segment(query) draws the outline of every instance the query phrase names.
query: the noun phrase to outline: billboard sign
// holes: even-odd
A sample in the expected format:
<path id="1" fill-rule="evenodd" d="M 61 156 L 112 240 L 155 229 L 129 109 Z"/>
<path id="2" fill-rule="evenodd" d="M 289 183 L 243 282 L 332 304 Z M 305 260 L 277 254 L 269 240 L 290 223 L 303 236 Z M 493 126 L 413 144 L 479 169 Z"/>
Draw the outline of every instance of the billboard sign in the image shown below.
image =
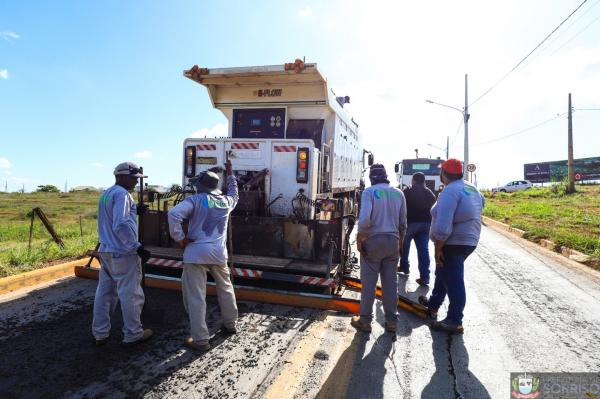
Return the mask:
<path id="1" fill-rule="evenodd" d="M 528 180 L 535 183 L 563 181 L 567 176 L 568 172 L 567 160 L 562 161 L 546 162 L 524 164 L 524 179 Z M 574 159 L 574 166 L 575 180 L 579 181 L 590 180 L 600 180 L 600 157 L 594 157 L 590 158 Z"/>
<path id="2" fill-rule="evenodd" d="M 524 179 L 533 182 L 550 182 L 550 165 L 547 163 L 539 163 L 537 164 L 524 164 Z"/>

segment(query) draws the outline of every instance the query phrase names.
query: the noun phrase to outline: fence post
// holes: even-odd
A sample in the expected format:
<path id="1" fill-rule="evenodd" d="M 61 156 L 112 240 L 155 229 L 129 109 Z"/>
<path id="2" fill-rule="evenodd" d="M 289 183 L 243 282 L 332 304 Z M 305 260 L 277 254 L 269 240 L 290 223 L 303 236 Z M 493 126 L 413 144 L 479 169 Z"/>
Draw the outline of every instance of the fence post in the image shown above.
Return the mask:
<path id="1" fill-rule="evenodd" d="M 83 245 L 83 238 L 82 221 L 82 217 L 80 214 L 79 216 L 80 232 L 81 242 Z"/>
<path id="2" fill-rule="evenodd" d="M 35 212 L 32 211 L 31 215 L 31 219 L 29 235 L 29 241 L 28 250 L 28 254 L 30 254 L 31 248 L 32 239 L 33 227 Z"/>

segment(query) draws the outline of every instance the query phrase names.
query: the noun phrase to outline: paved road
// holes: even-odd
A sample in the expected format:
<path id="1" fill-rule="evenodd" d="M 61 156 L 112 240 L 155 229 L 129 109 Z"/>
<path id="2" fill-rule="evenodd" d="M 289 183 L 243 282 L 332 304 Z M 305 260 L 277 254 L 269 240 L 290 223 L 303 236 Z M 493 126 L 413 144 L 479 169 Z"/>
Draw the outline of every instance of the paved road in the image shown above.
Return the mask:
<path id="1" fill-rule="evenodd" d="M 533 372 L 600 371 L 600 273 L 564 260 L 523 240 L 516 241 L 485 227 L 479 247 L 466 263 L 467 304 L 464 325 L 466 330 L 464 336 L 453 336 L 429 330 L 419 319 L 412 317 L 401 317 L 397 340 L 383 333 L 380 326 L 365 343 L 360 341 L 359 351 L 348 391 L 348 397 L 355 398 L 377 397 L 396 398 L 500 398 L 509 397 L 510 385 L 509 373 L 522 371 Z M 410 281 L 408 291 L 413 291 L 415 287 Z"/>
<path id="2" fill-rule="evenodd" d="M 149 397 L 219 397 L 226 398 L 243 397 L 458 398 L 508 397 L 510 371 L 599 371 L 600 361 L 600 274 L 558 259 L 523 241 L 515 242 L 498 233 L 485 228 L 479 248 L 467 261 L 466 274 L 468 294 L 464 336 L 453 336 L 431 331 L 422 319 L 402 312 L 396 337 L 385 333 L 378 323 L 371 335 L 357 334 L 348 325 L 348 316 L 319 311 L 241 302 L 241 332 L 230 338 L 217 333 L 220 325 L 216 301 L 209 302 L 209 326 L 214 334 L 213 349 L 207 354 L 197 355 L 182 348 L 181 342 L 188 330 L 179 292 L 148 290 L 148 304 L 143 316 L 147 326 L 155 330 L 156 338 L 135 348 L 124 350 L 118 345 L 120 321 L 115 322 L 111 343 L 98 349 L 92 343 L 89 331 L 95 282 L 73 278 L 29 293 L 0 298 L 0 397 Z M 417 289 L 412 277 L 402 280 L 401 288 L 413 297 L 426 292 Z M 382 308 L 376 307 L 377 320 L 382 321 Z"/>

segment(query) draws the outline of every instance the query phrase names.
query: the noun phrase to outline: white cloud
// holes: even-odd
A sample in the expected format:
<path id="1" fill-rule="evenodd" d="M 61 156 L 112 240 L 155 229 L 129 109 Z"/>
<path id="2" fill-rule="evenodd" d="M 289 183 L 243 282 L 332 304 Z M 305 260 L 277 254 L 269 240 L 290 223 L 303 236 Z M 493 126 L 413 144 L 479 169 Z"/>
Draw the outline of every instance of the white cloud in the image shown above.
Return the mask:
<path id="1" fill-rule="evenodd" d="M 6 170 L 10 169 L 12 165 L 11 165 L 10 161 L 6 158 L 0 158 L 0 169 Z"/>
<path id="2" fill-rule="evenodd" d="M 310 17 L 313 15 L 313 11 L 311 7 L 307 5 L 308 6 L 306 6 L 302 8 L 297 12 L 297 16 L 301 18 L 305 18 Z"/>
<path id="3" fill-rule="evenodd" d="M 93 166 L 97 168 L 102 168 L 105 166 L 102 163 L 98 162 L 93 162 L 92 165 Z"/>
<path id="4" fill-rule="evenodd" d="M 20 38 L 20 35 L 14 32 L 8 31 L 3 31 L 5 32 L 0 32 L 0 38 L 2 38 L 8 41 L 11 40 Z"/>
<path id="5" fill-rule="evenodd" d="M 0 78 L 4 79 L 8 79 L 9 76 L 8 71 L 7 69 L 0 69 Z"/>
<path id="6" fill-rule="evenodd" d="M 192 133 L 190 137 L 199 138 L 209 138 L 224 137 L 228 135 L 228 129 L 226 123 L 216 123 L 213 127 L 209 128 L 203 128 L 199 130 Z"/>
<path id="7" fill-rule="evenodd" d="M 148 158 L 152 157 L 152 152 L 148 150 L 144 150 L 137 152 L 133 155 L 137 158 Z"/>

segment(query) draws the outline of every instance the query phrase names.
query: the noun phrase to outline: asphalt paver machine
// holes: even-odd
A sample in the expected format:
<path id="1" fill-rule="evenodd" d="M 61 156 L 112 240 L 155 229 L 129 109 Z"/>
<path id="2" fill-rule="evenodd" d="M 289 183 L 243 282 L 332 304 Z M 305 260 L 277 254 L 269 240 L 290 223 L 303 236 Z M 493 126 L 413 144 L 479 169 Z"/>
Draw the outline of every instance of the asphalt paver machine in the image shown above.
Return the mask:
<path id="1" fill-rule="evenodd" d="M 206 88 L 213 107 L 221 111 L 228 121 L 227 136 L 219 138 L 190 137 L 184 141 L 182 151 L 183 170 L 181 186 L 162 194 L 146 191 L 141 183 L 140 203 L 150 207 L 140 218 L 140 240 L 153 255 L 144 266 L 146 285 L 178 289 L 182 272 L 182 251 L 168 236 L 167 209 L 195 192 L 189 179 L 206 170 L 222 173 L 225 161 L 230 160 L 238 182 L 239 202 L 230 219 L 229 234 L 229 264 L 238 299 L 338 310 L 358 313 L 360 281 L 356 276 L 357 260 L 352 248 L 354 228 L 358 216 L 360 195 L 364 186 L 363 173 L 373 161 L 373 155 L 364 149 L 357 124 L 344 107 L 350 102 L 349 96 L 336 96 L 314 64 L 298 61 L 277 65 L 209 69 L 195 66 L 184 72 L 184 76 Z M 420 305 L 400 296 L 398 305 L 425 317 L 425 309 Z M 77 267 L 76 274 L 83 277 L 94 277 L 97 271 L 90 267 Z M 209 286 L 208 293 L 215 293 L 214 286 Z"/>

